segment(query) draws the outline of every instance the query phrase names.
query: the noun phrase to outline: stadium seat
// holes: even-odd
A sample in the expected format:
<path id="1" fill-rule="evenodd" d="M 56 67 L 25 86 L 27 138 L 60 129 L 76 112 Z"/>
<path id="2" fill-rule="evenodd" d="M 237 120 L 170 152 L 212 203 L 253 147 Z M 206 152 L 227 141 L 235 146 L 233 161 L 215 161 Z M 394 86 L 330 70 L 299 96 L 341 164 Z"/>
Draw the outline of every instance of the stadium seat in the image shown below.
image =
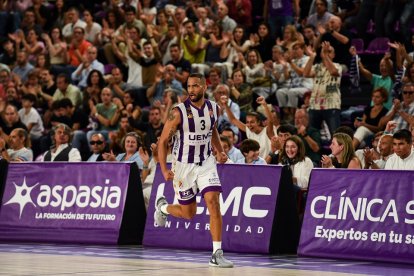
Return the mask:
<path id="1" fill-rule="evenodd" d="M 369 54 L 384 54 L 389 51 L 389 47 L 388 42 L 389 44 L 389 38 L 385 37 L 377 37 L 370 42 L 367 48 L 364 53 Z"/>
<path id="2" fill-rule="evenodd" d="M 362 54 L 364 51 L 364 43 L 363 39 L 357 38 L 356 39 L 352 39 L 351 41 L 351 45 L 355 47 L 357 54 Z"/>

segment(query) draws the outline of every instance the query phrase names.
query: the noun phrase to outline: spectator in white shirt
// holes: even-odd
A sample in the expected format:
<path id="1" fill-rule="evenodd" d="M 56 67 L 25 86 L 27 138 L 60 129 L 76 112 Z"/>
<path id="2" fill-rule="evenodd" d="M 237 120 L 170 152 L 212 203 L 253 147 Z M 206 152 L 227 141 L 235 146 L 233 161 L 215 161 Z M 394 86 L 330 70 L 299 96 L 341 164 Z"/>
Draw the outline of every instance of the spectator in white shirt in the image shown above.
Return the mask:
<path id="1" fill-rule="evenodd" d="M 414 170 L 414 152 L 412 146 L 412 138 L 411 133 L 408 129 L 403 129 L 397 131 L 393 136 L 393 146 L 394 154 L 390 156 L 385 165 L 385 169 L 392 170 Z"/>

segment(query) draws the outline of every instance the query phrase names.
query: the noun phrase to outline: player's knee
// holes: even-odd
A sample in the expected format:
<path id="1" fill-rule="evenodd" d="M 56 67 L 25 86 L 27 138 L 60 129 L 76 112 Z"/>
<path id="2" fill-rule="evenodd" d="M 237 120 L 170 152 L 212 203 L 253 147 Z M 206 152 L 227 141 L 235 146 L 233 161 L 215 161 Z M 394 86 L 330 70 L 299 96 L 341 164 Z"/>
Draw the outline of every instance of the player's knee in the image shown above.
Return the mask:
<path id="1" fill-rule="evenodd" d="M 185 210 L 182 215 L 184 219 L 186 219 L 191 220 L 196 214 L 196 209 L 187 209 L 189 210 Z"/>

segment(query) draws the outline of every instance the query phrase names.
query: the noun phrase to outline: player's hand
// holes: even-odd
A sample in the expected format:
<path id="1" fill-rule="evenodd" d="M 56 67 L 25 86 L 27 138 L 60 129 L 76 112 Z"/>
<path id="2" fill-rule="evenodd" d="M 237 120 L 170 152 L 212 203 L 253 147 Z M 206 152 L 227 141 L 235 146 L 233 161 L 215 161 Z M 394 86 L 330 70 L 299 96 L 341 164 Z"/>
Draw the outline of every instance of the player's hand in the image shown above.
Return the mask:
<path id="1" fill-rule="evenodd" d="M 174 174 L 171 170 L 167 170 L 169 171 L 163 172 L 164 179 L 167 181 L 169 181 L 173 180 L 174 176 Z"/>
<path id="2" fill-rule="evenodd" d="M 221 152 L 217 154 L 216 159 L 219 163 L 225 163 L 228 159 L 228 157 L 226 153 L 225 152 Z"/>

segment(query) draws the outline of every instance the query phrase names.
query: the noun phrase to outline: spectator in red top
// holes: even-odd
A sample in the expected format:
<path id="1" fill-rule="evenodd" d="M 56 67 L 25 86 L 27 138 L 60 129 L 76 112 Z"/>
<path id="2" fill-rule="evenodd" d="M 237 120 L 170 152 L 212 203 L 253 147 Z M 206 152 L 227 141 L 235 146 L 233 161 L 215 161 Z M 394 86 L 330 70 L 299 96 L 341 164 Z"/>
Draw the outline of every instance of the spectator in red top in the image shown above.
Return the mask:
<path id="1" fill-rule="evenodd" d="M 228 13 L 229 17 L 233 19 L 239 24 L 245 27 L 251 27 L 252 25 L 252 4 L 250 0 L 230 0 L 226 3 L 229 9 Z"/>

